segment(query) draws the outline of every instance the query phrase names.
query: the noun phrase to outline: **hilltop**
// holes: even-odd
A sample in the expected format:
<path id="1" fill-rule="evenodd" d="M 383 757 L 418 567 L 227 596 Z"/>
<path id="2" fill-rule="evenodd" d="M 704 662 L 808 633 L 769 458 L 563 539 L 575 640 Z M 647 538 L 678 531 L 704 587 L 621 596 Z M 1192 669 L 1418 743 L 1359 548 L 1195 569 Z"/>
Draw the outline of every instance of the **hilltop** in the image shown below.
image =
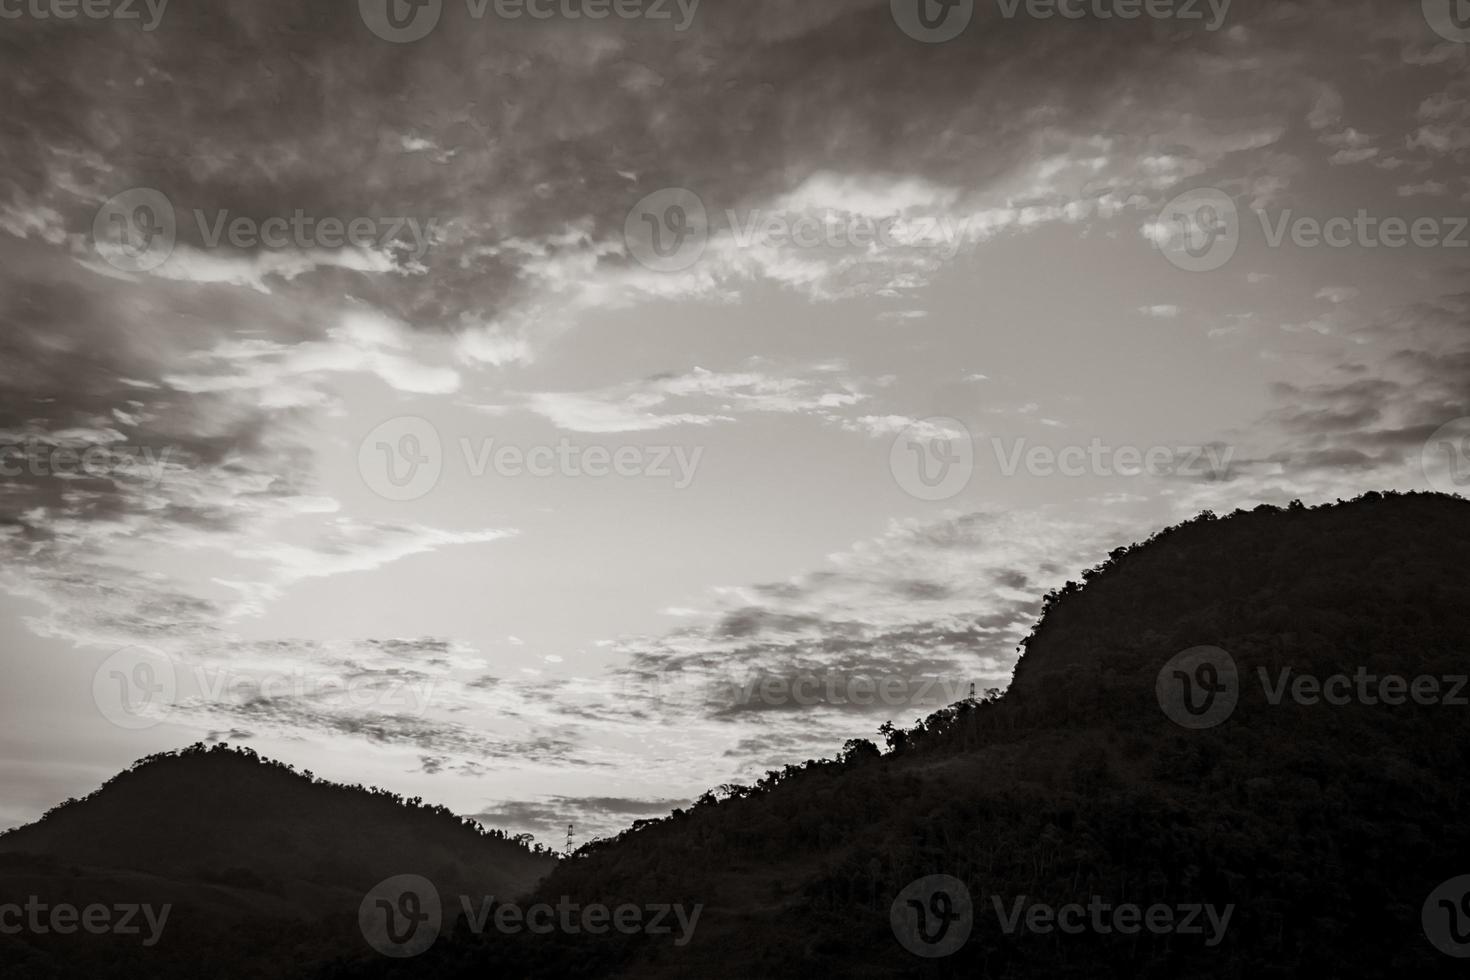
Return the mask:
<path id="1" fill-rule="evenodd" d="M 66 801 L 36 822 L 0 835 L 0 868 L 8 896 L 44 895 L 50 902 L 173 904 L 166 940 L 147 952 L 150 970 L 161 960 L 197 963 L 204 952 L 228 966 L 237 956 L 274 955 L 238 941 L 240 936 L 299 936 L 322 947 L 362 940 L 355 932 L 356 912 L 364 894 L 381 880 L 402 873 L 425 873 L 467 892 L 512 896 L 527 891 L 555 865 L 555 856 L 417 799 L 405 800 L 380 789 L 335 784 L 258 756 L 252 750 L 200 745 L 143 759 L 83 799 Z M 77 942 L 62 947 L 54 935 L 49 942 L 25 937 L 0 942 L 0 961 L 7 976 L 46 976 L 52 949 L 66 951 L 57 967 L 66 976 Z M 111 957 L 141 955 L 134 944 L 105 944 L 98 939 L 89 945 Z"/>

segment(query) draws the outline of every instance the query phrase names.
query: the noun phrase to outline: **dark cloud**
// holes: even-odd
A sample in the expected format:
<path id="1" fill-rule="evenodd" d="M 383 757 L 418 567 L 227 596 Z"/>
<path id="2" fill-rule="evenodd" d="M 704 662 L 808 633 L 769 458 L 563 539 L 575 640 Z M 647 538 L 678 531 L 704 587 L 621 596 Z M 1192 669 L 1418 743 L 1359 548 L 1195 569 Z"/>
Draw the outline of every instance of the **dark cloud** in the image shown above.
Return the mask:
<path id="1" fill-rule="evenodd" d="M 255 733 L 237 728 L 233 728 L 225 731 L 209 731 L 204 739 L 207 743 L 226 742 L 241 742 L 255 738 Z"/>
<path id="2" fill-rule="evenodd" d="M 854 170 L 971 188 L 996 180 L 1114 121 L 1109 140 L 1126 140 L 1119 107 L 1158 124 L 1207 154 L 1276 114 L 1281 98 L 1305 103 L 1312 92 L 1284 79 L 1276 60 L 1258 53 L 1251 76 L 1232 66 L 1233 45 L 1223 32 L 1075 29 L 1026 18 L 1002 21 L 984 5 L 974 30 L 938 48 L 909 43 L 895 28 L 887 4 L 704 1 L 694 28 L 682 34 L 644 24 L 453 23 L 466 11 L 449 3 L 444 26 L 416 45 L 383 44 L 366 30 L 350 4 L 309 12 L 286 0 L 268 0 L 243 9 L 178 4 L 157 31 L 56 31 L 52 25 L 18 22 L 8 37 L 12 103 L 46 108 L 13 116 L 3 158 L 18 207 L 51 209 L 66 232 L 85 233 L 98 202 L 128 187 L 157 187 L 184 213 L 199 208 L 263 220 L 287 205 L 316 215 L 439 217 L 447 226 L 427 261 L 431 275 L 376 276 L 333 268 L 272 284 L 311 301 L 350 292 L 423 328 L 457 329 L 461 313 L 492 317 L 527 297 L 520 267 L 529 254 L 503 246 L 512 238 L 571 253 L 619 236 L 629 208 L 645 193 L 664 186 L 691 186 L 718 207 L 738 207 L 790 191 L 807 175 Z M 1167 106 L 1181 72 L 1208 56 L 1233 80 L 1230 99 L 1209 100 L 1207 123 Z M 1258 41 L 1268 51 L 1276 36 L 1326 30 L 1303 12 L 1277 13 Z M 179 223 L 184 245 L 205 244 L 194 220 Z M 1263 19 L 1253 5 L 1237 3 L 1233 15 L 1243 24 Z M 353 180 L 341 180 L 342 160 L 352 160 Z"/>
<path id="3" fill-rule="evenodd" d="M 951 593 L 949 586 L 936 582 L 921 580 L 911 580 L 900 584 L 901 593 L 908 598 L 919 601 L 944 599 L 949 597 Z"/>
<path id="4" fill-rule="evenodd" d="M 1279 405 L 1264 417 L 1259 436 L 1285 444 L 1256 459 L 1242 459 L 1235 465 L 1246 476 L 1277 468 L 1298 475 L 1381 471 L 1389 481 L 1401 480 L 1404 466 L 1415 467 L 1427 439 L 1443 425 L 1470 414 L 1470 294 L 1460 293 L 1426 300 L 1384 313 L 1354 336 L 1355 350 L 1327 366 L 1327 379 L 1313 384 L 1277 383 L 1270 390 Z"/>
<path id="5" fill-rule="evenodd" d="M 766 632 L 778 632 L 791 633 L 826 624 L 816 617 L 800 615 L 787 615 L 756 607 L 748 607 L 731 613 L 723 618 L 716 629 L 721 635 L 728 638 L 743 638 Z"/>

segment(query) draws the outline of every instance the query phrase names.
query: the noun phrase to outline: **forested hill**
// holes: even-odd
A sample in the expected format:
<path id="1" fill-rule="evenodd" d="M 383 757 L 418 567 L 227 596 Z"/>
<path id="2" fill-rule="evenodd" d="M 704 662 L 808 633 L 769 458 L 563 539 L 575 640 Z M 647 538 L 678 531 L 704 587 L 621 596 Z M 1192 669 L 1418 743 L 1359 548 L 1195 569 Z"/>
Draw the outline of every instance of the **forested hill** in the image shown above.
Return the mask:
<path id="1" fill-rule="evenodd" d="M 1438 885 L 1470 870 L 1470 712 L 1454 679 L 1470 668 L 1470 503 L 1456 497 L 1372 493 L 1348 503 L 1201 516 L 1114 556 L 1049 598 L 1006 695 L 941 710 L 911 730 L 884 727 L 884 746 L 850 741 L 837 759 L 793 766 L 582 852 L 559 866 L 537 892 L 547 901 L 702 905 L 696 930 L 683 946 L 669 936 L 569 933 L 444 937 L 418 959 L 396 962 L 370 957 L 334 965 L 331 976 L 516 977 L 1158 977 L 1416 977 L 1462 975 L 1463 962 L 1434 948 L 1420 919 Z M 1222 933 L 1158 930 L 1004 928 L 997 911 L 1016 905 L 1060 908 L 1071 903 L 1232 909 Z M 957 951 L 922 959 L 899 942 L 890 914 L 905 915 L 900 893 L 932 874 L 953 876 L 973 899 L 973 930 Z"/>
<path id="2" fill-rule="evenodd" d="M 411 859 L 416 867 L 453 868 L 458 877 L 509 896 L 526 890 L 549 870 L 555 858 L 421 800 L 405 800 L 381 789 L 335 784 L 260 757 L 250 750 L 199 746 L 142 760 L 84 799 L 66 802 L 35 823 L 0 836 L 0 853 L 36 854 L 90 867 L 140 869 L 172 876 L 308 883 L 324 888 L 364 891 Z"/>
<path id="3" fill-rule="evenodd" d="M 331 783 L 243 749 L 198 746 L 141 760 L 81 800 L 68 800 L 34 823 L 0 835 L 0 904 L 39 896 L 52 905 L 139 903 L 171 907 L 161 942 L 146 948 L 128 937 L 26 932 L 0 936 L 0 977 L 166 977 L 299 975 L 320 959 L 363 943 L 355 924 L 362 897 L 377 883 L 406 869 L 433 875 L 450 889 L 512 897 L 528 890 L 557 862 L 552 854 L 418 800 L 405 800 L 384 790 Z"/>
<path id="4" fill-rule="evenodd" d="M 1464 597 L 1463 564 L 1470 541 L 1470 502 L 1439 494 L 1369 494 L 1354 501 L 1310 509 L 1262 507 L 1220 519 L 1209 513 L 1164 531 L 1143 544 L 1116 549 L 1108 561 L 1047 598 L 1040 620 L 1015 671 L 1012 691 L 1037 689 L 1046 675 L 1075 668 L 1104 674 L 1148 668 L 1159 649 L 1205 643 L 1222 644 L 1234 637 L 1291 644 L 1294 654 L 1315 643 L 1313 637 L 1339 642 L 1351 617 L 1359 630 L 1372 630 L 1353 650 L 1389 661 L 1421 655 L 1412 645 L 1440 638 Z"/>

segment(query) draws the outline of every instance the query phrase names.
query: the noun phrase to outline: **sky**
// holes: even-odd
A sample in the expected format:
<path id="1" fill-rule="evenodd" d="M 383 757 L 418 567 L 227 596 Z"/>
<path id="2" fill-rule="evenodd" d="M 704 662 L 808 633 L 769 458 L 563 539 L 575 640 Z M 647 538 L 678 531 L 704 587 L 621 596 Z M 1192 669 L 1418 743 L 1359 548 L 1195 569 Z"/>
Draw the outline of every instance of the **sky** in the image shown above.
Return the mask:
<path id="1" fill-rule="evenodd" d="M 957 2 L 926 0 L 527 0 L 366 0 L 327 4 L 0 1 L 0 524 L 0 828 L 28 822 L 150 752 L 227 740 L 338 781 L 387 787 L 560 848 L 670 811 L 714 787 L 816 757 L 979 690 L 1003 689 L 1044 596 L 1118 548 L 1195 514 L 1395 488 L 1462 492 L 1470 482 L 1470 166 L 1470 9 L 1444 2 Z"/>

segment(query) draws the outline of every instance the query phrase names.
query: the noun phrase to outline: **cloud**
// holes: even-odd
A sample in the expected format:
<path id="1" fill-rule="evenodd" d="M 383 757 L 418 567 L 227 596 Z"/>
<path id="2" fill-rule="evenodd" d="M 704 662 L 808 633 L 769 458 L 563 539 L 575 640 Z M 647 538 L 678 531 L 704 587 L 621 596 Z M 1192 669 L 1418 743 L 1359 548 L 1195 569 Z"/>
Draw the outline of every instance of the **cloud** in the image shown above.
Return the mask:
<path id="1" fill-rule="evenodd" d="M 1425 484 L 1420 454 L 1428 437 L 1444 424 L 1470 414 L 1470 341 L 1465 328 L 1470 308 L 1466 294 L 1452 294 L 1390 310 L 1362 324 L 1339 346 L 1297 366 L 1301 380 L 1279 381 L 1270 389 L 1276 404 L 1250 432 L 1251 450 L 1241 453 L 1232 469 L 1237 481 L 1231 492 L 1270 502 L 1297 497 L 1323 499 L 1352 494 L 1364 485 L 1421 490 Z"/>
<path id="2" fill-rule="evenodd" d="M 720 590 L 715 612 L 659 637 L 624 637 L 614 647 L 626 664 L 615 671 L 619 687 L 643 726 L 717 726 L 714 732 L 762 744 L 783 735 L 827 755 L 848 738 L 867 735 L 884 719 L 910 720 L 977 690 L 1006 686 L 1018 641 L 1031 626 L 1045 587 L 1061 584 L 1058 570 L 1092 563 L 1088 553 L 1119 528 L 1060 526 L 1039 515 L 976 514 L 934 522 L 899 522 L 885 535 L 832 557 L 824 567 L 788 581 Z M 746 775 L 778 763 L 782 753 L 766 750 L 746 752 L 736 745 L 731 755 Z"/>
<path id="3" fill-rule="evenodd" d="M 1416 184 L 1399 185 L 1395 192 L 1401 197 L 1430 196 L 1442 196 L 1449 190 L 1445 183 L 1431 180 Z"/>
<path id="4" fill-rule="evenodd" d="M 751 414 L 810 415 L 834 421 L 840 412 L 869 398 L 839 365 L 811 365 L 793 374 L 778 373 L 758 364 L 742 371 L 722 372 L 696 367 L 686 372 L 658 374 L 638 381 L 586 392 L 542 392 L 526 395 L 520 404 L 568 431 L 596 433 L 651 431 L 686 425 L 708 426 Z M 489 410 L 502 411 L 505 406 L 488 406 Z"/>
<path id="5" fill-rule="evenodd" d="M 844 420 L 840 423 L 843 429 L 864 434 L 876 439 L 889 439 L 901 433 L 911 439 L 930 442 L 972 438 L 971 434 L 946 419 L 920 419 L 904 415 L 882 415 L 870 415 Z"/>
<path id="6" fill-rule="evenodd" d="M 262 579 L 230 584 L 247 597 L 246 601 L 257 610 L 265 601 L 279 597 L 284 589 L 304 580 L 370 571 L 389 563 L 449 546 L 490 543 L 514 536 L 516 531 L 504 529 L 481 529 L 469 531 L 449 531 L 429 527 L 381 522 L 361 522 L 338 517 L 324 525 L 315 541 L 307 546 L 279 540 L 255 545 L 242 545 L 236 552 L 241 558 L 265 564 L 267 570 Z"/>
<path id="7" fill-rule="evenodd" d="M 338 515 L 341 504 L 318 490 L 308 434 L 312 415 L 336 403 L 324 379 L 348 373 L 375 375 L 399 391 L 452 392 L 458 378 L 420 360 L 413 348 L 415 335 L 404 324 L 347 301 L 299 304 L 249 291 L 218 295 L 158 279 L 124 286 L 49 255 L 36 243 L 0 240 L 0 276 L 9 298 L 0 305 L 7 327 L 0 345 L 0 447 L 9 462 L 27 459 L 0 483 L 0 549 L 7 565 L 0 586 L 41 604 L 27 622 L 37 632 L 86 644 L 125 645 L 141 641 L 170 647 L 227 632 L 234 617 L 260 612 L 265 601 L 298 580 L 372 568 L 407 555 L 458 543 L 494 540 L 504 531 L 446 532 L 415 526 L 352 521 Z M 158 571 L 150 548 L 191 555 L 193 570 L 188 576 Z M 275 537 L 288 524 L 290 537 Z"/>
<path id="8" fill-rule="evenodd" d="M 1325 299 L 1334 304 L 1341 304 L 1357 298 L 1360 292 L 1356 287 L 1331 286 L 1320 289 L 1314 296 L 1318 299 Z"/>
<path id="9" fill-rule="evenodd" d="M 394 82 L 406 52 L 366 39 L 354 10 L 308 13 L 268 0 L 247 11 L 194 11 L 172 18 L 165 35 L 109 38 L 71 31 L 46 58 L 28 52 L 17 66 L 68 97 L 23 120 L 28 139 L 7 142 L 6 171 L 17 176 L 0 199 L 11 233 L 85 252 L 96 206 L 127 187 L 157 187 L 182 215 L 176 256 L 153 276 L 204 289 L 244 286 L 314 303 L 347 295 L 420 333 L 452 335 L 454 361 L 468 371 L 525 365 L 592 314 L 640 304 L 690 300 L 724 305 L 749 287 L 772 284 L 818 302 L 913 293 L 971 249 L 1059 224 L 1084 235 L 1091 224 L 1134 210 L 1152 211 L 1184 183 L 1232 160 L 1272 152 L 1253 179 L 1267 199 L 1284 192 L 1292 176 L 1285 134 L 1302 119 L 1340 152 L 1363 153 L 1359 131 L 1340 127 L 1346 110 L 1327 55 L 1303 61 L 1301 36 L 1349 37 L 1353 19 L 1242 11 L 1230 32 L 1191 34 L 1186 44 L 1138 30 L 1079 43 L 1038 23 L 995 22 L 1008 36 L 977 40 L 985 55 L 956 45 L 922 60 L 895 39 L 891 17 L 875 2 L 824 3 L 821 10 L 767 0 L 762 18 L 734 5 L 705 3 L 696 30 L 680 36 L 604 22 L 553 40 L 553 31 L 492 32 L 475 22 L 437 31 L 413 50 L 411 87 Z M 284 211 L 318 217 L 435 220 L 434 248 L 411 264 L 393 250 L 211 250 L 190 216 L 197 209 L 263 221 Z M 312 356 L 376 374 L 402 391 L 440 392 L 459 383 L 452 369 L 336 342 L 316 328 L 252 348 L 217 350 L 210 375 L 233 354 L 239 383 L 258 383 Z M 686 186 L 705 199 L 715 224 L 704 258 L 683 273 L 655 274 L 630 258 L 623 232 L 631 210 L 647 193 Z M 843 227 L 878 223 L 887 243 L 810 248 L 741 239 L 756 217 Z M 104 140 L 65 125 L 96 93 L 134 89 L 151 113 L 114 113 Z M 244 104 L 227 78 L 293 94 L 299 105 L 337 105 L 345 114 L 332 125 L 281 100 Z M 1448 88 L 1420 108 L 1426 131 L 1450 133 L 1459 96 Z M 1206 76 L 1234 93 L 1228 104 L 1203 98 L 1178 80 Z M 167 162 L 139 147 L 172 144 L 185 132 L 189 148 Z M 277 379 L 276 398 L 307 398 L 301 386 Z M 174 97 L 179 77 L 198 79 L 188 98 Z M 849 92 L 869 93 L 862 105 L 834 109 Z M 68 84 L 77 64 L 88 64 L 88 86 Z M 340 180 L 338 160 L 356 160 L 355 180 Z M 763 95 L 781 78 L 780 110 Z M 289 38 L 262 39 L 287 22 Z M 829 41 L 818 59 L 802 46 Z"/>
<path id="10" fill-rule="evenodd" d="M 256 393 L 267 406 L 283 408 L 322 405 L 328 399 L 319 386 L 322 378 L 339 373 L 371 373 L 397 391 L 419 394 L 450 394 L 460 389 L 460 375 L 451 368 L 426 365 L 408 354 L 408 328 L 374 312 L 353 309 L 342 316 L 338 326 L 328 329 L 323 340 L 286 344 L 260 339 L 223 341 L 210 350 L 193 352 L 184 371 L 165 375 L 163 380 L 176 390 L 191 393 L 235 391 Z"/>

